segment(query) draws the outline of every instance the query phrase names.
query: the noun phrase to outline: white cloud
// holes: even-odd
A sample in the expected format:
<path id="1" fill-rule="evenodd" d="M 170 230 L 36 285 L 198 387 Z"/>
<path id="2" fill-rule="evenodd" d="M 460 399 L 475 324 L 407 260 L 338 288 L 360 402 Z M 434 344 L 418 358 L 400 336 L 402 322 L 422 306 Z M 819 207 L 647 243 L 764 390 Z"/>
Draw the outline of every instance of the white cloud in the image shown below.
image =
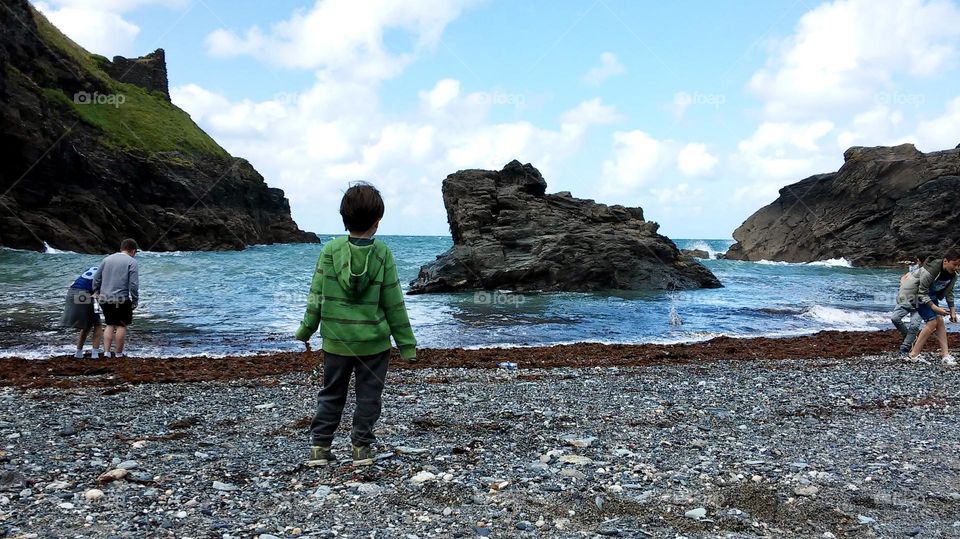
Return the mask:
<path id="1" fill-rule="evenodd" d="M 419 94 L 421 107 L 401 120 L 380 111 L 375 87 L 355 81 L 327 79 L 323 73 L 313 87 L 290 98 L 256 102 L 248 100 L 232 101 L 193 84 L 172 88 L 172 100 L 187 111 L 230 152 L 249 159 L 268 181 L 286 191 L 301 226 L 327 232 L 339 230 L 336 212 L 316 212 L 316 208 L 330 208 L 349 180 L 370 179 L 381 189 L 393 211 L 387 213 L 383 228 L 399 234 L 445 229 L 445 214 L 440 194 L 440 182 L 450 172 L 466 168 L 498 169 L 514 158 L 535 164 L 549 180 L 579 148 L 593 126 L 617 120 L 616 110 L 598 99 L 586 100 L 560 115 L 557 128 L 538 126 L 526 121 L 494 122 L 488 118 L 489 105 L 475 102 L 457 79 L 443 79 Z"/>
<path id="2" fill-rule="evenodd" d="M 430 111 L 442 111 L 459 97 L 460 89 L 460 81 L 453 79 L 444 79 L 437 82 L 433 89 L 419 93 L 421 101 Z"/>
<path id="3" fill-rule="evenodd" d="M 908 139 L 916 142 L 919 148 L 924 151 L 932 151 L 955 148 L 960 142 L 960 95 L 949 101 L 943 114 L 936 118 L 920 122 L 916 130 L 916 134 Z"/>
<path id="4" fill-rule="evenodd" d="M 905 141 L 904 137 L 898 134 L 902 126 L 904 116 L 901 110 L 893 110 L 886 106 L 879 106 L 869 110 L 856 114 L 848 126 L 837 135 L 837 150 L 842 152 L 852 146 L 863 145 L 896 145 Z"/>
<path id="5" fill-rule="evenodd" d="M 699 196 L 703 192 L 701 188 L 685 183 L 674 185 L 674 179 L 678 173 L 687 177 L 703 176 L 710 173 L 719 160 L 711 154 L 704 143 L 690 143 L 684 144 L 668 139 L 658 139 L 641 130 L 618 131 L 613 134 L 613 157 L 601 163 L 601 182 L 596 188 L 598 193 L 603 196 L 619 197 L 638 195 L 646 189 L 660 200 L 668 193 L 682 193 L 692 196 Z"/>
<path id="6" fill-rule="evenodd" d="M 793 183 L 812 174 L 834 170 L 842 160 L 842 153 L 831 147 L 824 152 L 820 145 L 826 136 L 835 131 L 835 126 L 831 121 L 822 120 L 806 123 L 780 122 L 763 122 L 752 135 L 738 144 L 738 152 L 732 156 L 731 162 L 744 180 L 749 182 L 734 191 L 734 200 L 769 201 L 775 198 L 779 188 L 788 183 Z"/>
<path id="7" fill-rule="evenodd" d="M 600 56 L 600 60 L 599 64 L 592 67 L 584 74 L 583 81 L 589 85 L 598 86 L 611 77 L 625 73 L 625 68 L 614 54 L 610 52 L 603 52 Z"/>
<path id="8" fill-rule="evenodd" d="M 960 9 L 946 0 L 837 0 L 822 5 L 806 13 L 800 20 L 793 35 L 784 41 L 765 67 L 753 75 L 748 87 L 765 101 L 765 114 L 772 119 L 798 118 L 812 113 L 821 117 L 827 111 L 877 103 L 894 83 L 894 76 L 899 74 L 920 77 L 936 74 L 955 58 L 960 37 Z"/>
<path id="9" fill-rule="evenodd" d="M 413 2 L 398 0 L 383 0 L 364 2 L 349 0 L 318 0 L 310 9 L 297 11 L 289 18 L 273 25 L 266 31 L 254 25 L 241 33 L 220 28 L 207 36 L 207 49 L 210 54 L 220 57 L 249 55 L 271 64 L 298 69 L 320 69 L 365 80 L 383 80 L 397 75 L 411 62 L 419 50 L 436 45 L 445 27 L 475 0 L 428 0 Z M 394 30 L 403 32 L 415 38 L 413 50 L 394 52 L 385 47 L 385 33 Z"/>
<path id="10" fill-rule="evenodd" d="M 138 56 L 149 51 L 138 51 L 134 49 L 134 43 L 140 31 L 140 27 L 122 16 L 127 12 L 145 5 L 152 4 L 175 8 L 185 5 L 185 0 L 50 0 L 45 2 L 36 2 L 36 7 L 59 29 L 87 50 L 112 58 L 113 55 Z"/>
<path id="11" fill-rule="evenodd" d="M 697 143 L 689 143 L 680 150 L 677 157 L 678 167 L 681 173 L 688 177 L 705 175 L 710 173 L 714 168 L 718 161 L 717 157 L 709 153 L 705 144 Z"/>
<path id="12" fill-rule="evenodd" d="M 617 132 L 613 133 L 614 159 L 606 160 L 602 163 L 603 191 L 615 194 L 635 189 L 654 179 L 654 174 L 666 167 L 669 160 L 668 145 L 664 142 L 656 139 L 639 129 L 626 132 Z"/>

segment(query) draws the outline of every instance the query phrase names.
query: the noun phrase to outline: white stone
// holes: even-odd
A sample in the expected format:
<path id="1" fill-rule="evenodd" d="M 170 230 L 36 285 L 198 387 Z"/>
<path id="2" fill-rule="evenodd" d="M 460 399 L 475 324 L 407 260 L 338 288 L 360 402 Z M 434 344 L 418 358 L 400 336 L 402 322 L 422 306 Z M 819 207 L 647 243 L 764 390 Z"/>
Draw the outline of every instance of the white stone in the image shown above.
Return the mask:
<path id="1" fill-rule="evenodd" d="M 577 465 L 587 465 L 593 462 L 593 460 L 587 457 L 578 455 L 563 455 L 559 457 L 559 461 L 562 463 Z"/>
<path id="2" fill-rule="evenodd" d="M 110 482 L 118 480 L 125 478 L 129 474 L 128 470 L 120 468 L 116 468 L 100 475 L 97 480 L 99 482 Z"/>
<path id="3" fill-rule="evenodd" d="M 429 449 L 411 447 L 407 446 L 399 446 L 395 448 L 396 453 L 400 454 L 413 455 L 428 453 Z"/>
<path id="4" fill-rule="evenodd" d="M 99 489 L 90 489 L 85 492 L 84 497 L 87 501 L 92 503 L 100 501 L 104 496 L 104 492 Z"/>
<path id="5" fill-rule="evenodd" d="M 422 484 L 426 482 L 431 481 L 436 479 L 436 475 L 430 472 L 426 471 L 419 472 L 411 478 L 411 482 L 418 485 Z"/>
<path id="6" fill-rule="evenodd" d="M 706 517 L 707 512 L 705 508 L 700 507 L 690 510 L 686 511 L 684 514 L 685 517 L 697 520 L 700 520 Z"/>
<path id="7" fill-rule="evenodd" d="M 70 487 L 69 483 L 62 481 L 55 481 L 50 483 L 46 486 L 44 490 L 62 490 L 66 489 Z"/>
<path id="8" fill-rule="evenodd" d="M 376 484 L 372 483 L 362 483 L 357 487 L 358 493 L 364 496 L 371 497 L 379 496 L 382 492 L 383 488 Z"/>
<path id="9" fill-rule="evenodd" d="M 235 485 L 218 481 L 214 481 L 212 486 L 215 490 L 222 491 L 235 491 L 240 489 Z"/>
<path id="10" fill-rule="evenodd" d="M 595 437 L 578 437 L 574 435 L 568 435 L 561 438 L 568 445 L 579 448 L 584 448 L 589 447 L 598 439 Z"/>
<path id="11" fill-rule="evenodd" d="M 794 493 L 799 496 L 813 497 L 817 495 L 820 489 L 812 484 L 807 486 L 798 487 L 794 489 Z"/>

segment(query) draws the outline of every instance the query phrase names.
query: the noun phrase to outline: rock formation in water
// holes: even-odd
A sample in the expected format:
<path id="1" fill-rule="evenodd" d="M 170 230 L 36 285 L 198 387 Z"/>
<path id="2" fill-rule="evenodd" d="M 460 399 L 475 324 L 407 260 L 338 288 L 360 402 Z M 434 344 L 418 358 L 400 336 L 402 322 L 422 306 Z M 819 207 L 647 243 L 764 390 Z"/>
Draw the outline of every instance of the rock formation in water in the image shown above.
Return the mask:
<path id="1" fill-rule="evenodd" d="M 894 147 L 852 147 L 844 153 L 845 162 L 837 172 L 816 175 L 781 189 L 779 198 L 747 219 L 733 234 L 736 241 L 724 257 L 729 259 L 804 262 L 843 258 L 858 266 L 884 266 L 915 258 L 918 254 L 939 255 L 960 240 L 960 149 L 923 153 L 909 143 Z"/>
<path id="2" fill-rule="evenodd" d="M 513 161 L 500 171 L 466 170 L 449 175 L 443 182 L 442 193 L 454 246 L 435 261 L 423 267 L 408 289 L 411 294 L 476 289 L 508 289 L 518 291 L 584 291 L 618 289 L 647 289 L 674 290 L 722 286 L 716 277 L 702 264 L 681 254 L 672 241 L 657 233 L 658 224 L 644 220 L 642 209 L 606 205 L 575 198 L 568 192 L 546 194 L 547 184 L 536 168 Z"/>
<path id="3" fill-rule="evenodd" d="M 711 259 L 710 253 L 704 250 L 700 249 L 681 249 L 681 255 L 688 256 L 693 258 L 702 259 Z"/>
<path id="4" fill-rule="evenodd" d="M 113 62 L 89 53 L 71 41 L 24 0 L 5 0 L 0 20 L 0 245 L 41 251 L 45 242 L 58 249 L 95 253 L 115 251 L 123 237 L 135 238 L 142 248 L 160 251 L 241 249 L 250 244 L 318 241 L 315 235 L 300 230 L 290 216 L 289 204 L 281 190 L 270 188 L 247 161 L 230 156 L 180 109 L 170 103 L 163 50 L 135 59 L 116 57 Z"/>

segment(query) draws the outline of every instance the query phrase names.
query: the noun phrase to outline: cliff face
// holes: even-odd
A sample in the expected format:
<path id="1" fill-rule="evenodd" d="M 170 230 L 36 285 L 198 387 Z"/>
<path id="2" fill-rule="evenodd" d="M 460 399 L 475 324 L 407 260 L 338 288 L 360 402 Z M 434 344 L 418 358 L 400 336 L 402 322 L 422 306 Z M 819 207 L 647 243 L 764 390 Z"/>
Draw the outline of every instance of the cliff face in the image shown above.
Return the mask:
<path id="1" fill-rule="evenodd" d="M 691 258 L 682 256 L 673 242 L 657 233 L 658 225 L 644 220 L 642 209 L 605 205 L 572 197 L 569 193 L 546 194 L 546 182 L 534 166 L 513 161 L 500 171 L 466 170 L 449 175 L 443 182 L 442 191 L 454 246 L 435 261 L 421 268 L 418 278 L 410 283 L 409 294 L 473 289 L 508 289 L 522 291 L 637 289 L 673 290 L 722 286 L 715 276 L 703 265 Z"/>
<path id="2" fill-rule="evenodd" d="M 894 147 L 852 147 L 844 153 L 845 162 L 837 172 L 817 175 L 781 189 L 779 199 L 750 216 L 734 233 L 735 243 L 725 256 L 732 259 L 807 262 L 843 257 L 858 266 L 882 266 L 913 259 L 919 254 L 938 255 L 960 239 L 960 149 L 923 153 L 910 144 Z"/>
<path id="3" fill-rule="evenodd" d="M 241 249 L 254 243 L 317 242 L 316 236 L 299 229 L 290 216 L 289 204 L 280 189 L 271 189 L 247 161 L 232 157 L 196 125 L 185 112 L 170 103 L 162 50 L 140 59 L 115 58 L 113 62 L 85 51 L 59 32 L 24 0 L 7 0 L 0 16 L 0 245 L 41 251 L 45 242 L 58 249 L 95 253 L 115 251 L 123 237 L 135 238 L 142 248 L 159 251 Z"/>

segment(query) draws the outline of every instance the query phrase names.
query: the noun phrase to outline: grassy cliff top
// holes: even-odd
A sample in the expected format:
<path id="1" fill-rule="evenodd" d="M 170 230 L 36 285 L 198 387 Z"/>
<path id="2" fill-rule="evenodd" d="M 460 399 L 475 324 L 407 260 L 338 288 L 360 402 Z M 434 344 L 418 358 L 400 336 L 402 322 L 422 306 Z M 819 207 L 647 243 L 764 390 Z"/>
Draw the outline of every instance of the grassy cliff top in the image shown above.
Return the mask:
<path id="1" fill-rule="evenodd" d="M 107 92 L 99 91 L 95 97 L 91 91 L 85 96 L 68 95 L 65 90 L 58 88 L 43 88 L 43 96 L 70 107 L 83 122 L 103 132 L 102 143 L 109 148 L 119 150 L 133 149 L 150 153 L 176 151 L 225 157 L 230 155 L 195 123 L 188 114 L 165 99 L 163 95 L 132 84 L 120 82 L 109 76 L 100 66 L 108 59 L 88 52 L 59 31 L 48 19 L 31 6 L 32 13 L 41 38 L 48 47 L 63 54 L 80 77 L 97 81 Z"/>

